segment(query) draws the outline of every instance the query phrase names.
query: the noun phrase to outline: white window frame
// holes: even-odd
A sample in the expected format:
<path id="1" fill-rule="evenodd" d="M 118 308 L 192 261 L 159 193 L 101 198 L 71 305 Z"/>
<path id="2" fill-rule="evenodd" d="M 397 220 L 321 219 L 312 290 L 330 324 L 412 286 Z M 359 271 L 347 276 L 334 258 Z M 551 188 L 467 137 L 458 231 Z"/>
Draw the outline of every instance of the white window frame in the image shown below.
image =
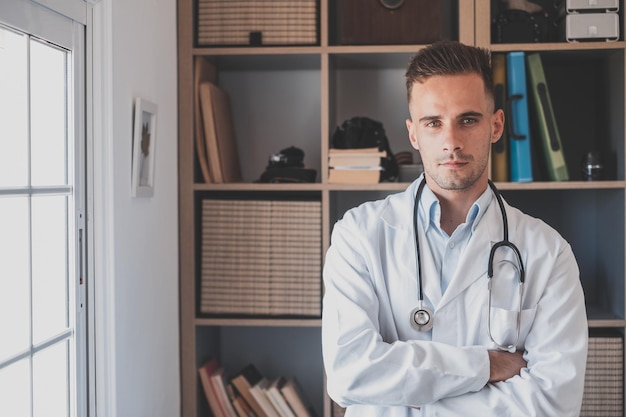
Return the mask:
<path id="1" fill-rule="evenodd" d="M 87 16 L 87 43 L 88 47 L 87 66 L 87 153 L 91 163 L 87 170 L 88 186 L 92 191 L 88 200 L 88 213 L 92 214 L 88 219 L 87 230 L 92 239 L 92 244 L 88 250 L 88 258 L 92 260 L 89 265 L 88 274 L 94 278 L 94 285 L 88 288 L 88 299 L 93 300 L 89 308 L 89 316 L 93 318 L 89 324 L 90 356 L 90 369 L 95 370 L 90 375 L 90 404 L 89 415 L 93 417 L 117 417 L 115 381 L 116 380 L 114 284 L 114 250 L 113 246 L 114 204 L 113 180 L 114 166 L 113 156 L 112 87 L 112 0 L 87 0 L 89 4 Z"/>
<path id="2" fill-rule="evenodd" d="M 17 0 L 18 6 L 0 0 L 0 17 L 15 23 L 16 18 L 35 15 L 31 22 L 24 22 L 23 30 L 45 38 L 55 31 L 56 22 L 69 18 L 76 24 L 84 25 L 84 35 L 77 40 L 78 30 L 69 42 L 80 41 L 84 60 L 77 63 L 74 71 L 85 74 L 84 82 L 74 90 L 84 112 L 74 129 L 85 133 L 86 161 L 85 183 L 79 185 L 86 188 L 86 207 L 82 207 L 85 232 L 83 245 L 88 249 L 83 266 L 89 279 L 86 296 L 87 310 L 87 345 L 84 350 L 85 355 L 80 359 L 86 362 L 88 381 L 81 381 L 88 386 L 86 397 L 80 400 L 77 416 L 116 417 L 115 372 L 114 284 L 113 235 L 113 187 L 112 96 L 111 66 L 112 60 L 112 2 L 108 0 Z M 36 29 L 32 25 L 32 21 L 41 23 Z M 55 12 L 49 21 L 50 10 Z M 25 14 L 23 8 L 28 8 L 29 12 Z M 48 15 L 45 20 L 40 18 L 44 15 Z"/>
<path id="3" fill-rule="evenodd" d="M 67 132 L 71 152 L 68 156 L 67 164 L 69 177 L 66 186 L 59 183 L 51 186 L 34 186 L 28 181 L 27 185 L 0 190 L 1 193 L 8 196 L 27 195 L 31 198 L 36 195 L 45 196 L 63 195 L 69 197 L 70 204 L 66 207 L 70 222 L 68 232 L 68 256 L 70 263 L 68 270 L 69 287 L 71 291 L 67 296 L 68 329 L 36 345 L 31 339 L 30 346 L 24 352 L 4 362 L 3 367 L 26 359 L 31 360 L 39 352 L 56 345 L 69 341 L 68 383 L 70 387 L 70 402 L 68 412 L 73 416 L 86 416 L 88 400 L 87 377 L 87 341 L 86 298 L 85 238 L 86 180 L 85 161 L 85 71 L 85 29 L 82 24 L 60 16 L 30 2 L 3 2 L 0 8 L 0 13 L 3 30 L 13 31 L 29 38 L 25 45 L 29 49 L 37 43 L 57 50 L 65 55 L 68 99 L 68 111 L 66 115 Z M 13 14 L 3 10 L 8 6 Z M 33 383 L 31 374 L 31 388 Z"/>

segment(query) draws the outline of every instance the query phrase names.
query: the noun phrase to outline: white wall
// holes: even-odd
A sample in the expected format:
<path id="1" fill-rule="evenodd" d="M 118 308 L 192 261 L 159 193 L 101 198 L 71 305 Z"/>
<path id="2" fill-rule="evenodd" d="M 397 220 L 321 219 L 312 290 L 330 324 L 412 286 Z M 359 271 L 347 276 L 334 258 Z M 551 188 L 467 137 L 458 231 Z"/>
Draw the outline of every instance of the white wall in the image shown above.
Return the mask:
<path id="1" fill-rule="evenodd" d="M 112 299 L 115 316 L 113 346 L 115 361 L 113 388 L 116 404 L 112 406 L 117 417 L 170 417 L 180 415 L 179 372 L 178 248 L 177 125 L 177 93 L 176 0 L 133 0 L 129 1 L 111 1 L 111 64 L 111 103 L 113 178 L 112 228 L 114 293 Z M 132 198 L 130 186 L 131 172 L 133 99 L 138 96 L 158 104 L 156 144 L 155 192 L 153 198 Z"/>

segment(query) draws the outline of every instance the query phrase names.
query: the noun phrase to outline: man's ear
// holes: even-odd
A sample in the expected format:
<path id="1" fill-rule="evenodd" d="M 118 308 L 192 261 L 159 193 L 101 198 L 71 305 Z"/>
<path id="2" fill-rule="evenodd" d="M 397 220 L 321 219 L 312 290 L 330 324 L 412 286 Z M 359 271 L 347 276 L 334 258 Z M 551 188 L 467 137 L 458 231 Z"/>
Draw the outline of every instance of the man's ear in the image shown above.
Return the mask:
<path id="1" fill-rule="evenodd" d="M 411 119 L 409 118 L 410 119 L 406 119 L 406 124 L 408 132 L 409 140 L 412 146 L 415 150 L 419 150 L 419 146 L 416 137 L 415 133 L 414 126 Z"/>
<path id="2" fill-rule="evenodd" d="M 497 109 L 492 116 L 492 135 L 491 142 L 494 143 L 498 141 L 502 136 L 504 132 L 505 115 L 502 109 Z"/>

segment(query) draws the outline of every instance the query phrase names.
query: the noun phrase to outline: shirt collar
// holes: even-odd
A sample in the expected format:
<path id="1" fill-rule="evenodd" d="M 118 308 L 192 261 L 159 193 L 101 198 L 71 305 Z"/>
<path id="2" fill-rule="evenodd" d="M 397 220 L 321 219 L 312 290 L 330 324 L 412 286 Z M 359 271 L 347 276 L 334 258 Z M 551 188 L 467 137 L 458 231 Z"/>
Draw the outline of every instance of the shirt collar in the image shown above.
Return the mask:
<path id="1" fill-rule="evenodd" d="M 426 226 L 425 231 L 428 231 L 431 227 L 440 228 L 440 224 L 441 210 L 439 200 L 429 187 L 427 183 L 422 193 L 420 203 L 424 210 L 419 214 L 423 214 L 422 222 Z M 493 199 L 493 194 L 489 186 L 485 190 L 473 204 L 468 212 L 465 223 L 471 227 L 472 233 L 475 229 Z"/>

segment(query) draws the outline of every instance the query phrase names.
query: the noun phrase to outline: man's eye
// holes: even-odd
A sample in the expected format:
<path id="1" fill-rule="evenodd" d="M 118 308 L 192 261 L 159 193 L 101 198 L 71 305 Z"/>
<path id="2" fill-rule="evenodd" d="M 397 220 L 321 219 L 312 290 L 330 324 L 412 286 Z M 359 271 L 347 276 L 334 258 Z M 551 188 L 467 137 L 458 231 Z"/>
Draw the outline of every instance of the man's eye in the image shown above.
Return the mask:
<path id="1" fill-rule="evenodd" d="M 462 119 L 461 123 L 464 124 L 472 124 L 477 122 L 477 119 L 473 118 L 464 118 L 466 119 Z"/>
<path id="2" fill-rule="evenodd" d="M 430 127 L 438 127 L 442 124 L 438 121 L 431 121 L 425 126 Z"/>

